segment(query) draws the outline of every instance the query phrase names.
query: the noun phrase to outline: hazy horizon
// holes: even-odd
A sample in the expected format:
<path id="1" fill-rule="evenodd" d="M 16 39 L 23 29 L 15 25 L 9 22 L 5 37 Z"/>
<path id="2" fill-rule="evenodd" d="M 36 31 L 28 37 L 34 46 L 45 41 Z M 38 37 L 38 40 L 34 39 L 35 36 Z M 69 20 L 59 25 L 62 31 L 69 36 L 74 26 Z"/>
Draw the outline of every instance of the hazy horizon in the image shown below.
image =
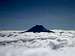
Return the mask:
<path id="1" fill-rule="evenodd" d="M 34 26 L 35 25 L 41 24 L 42 25 L 46 27 L 44 28 L 51 29 L 62 29 L 71 30 L 75 30 L 75 0 L 0 0 L 0 30 L 21 30 L 28 29 Z"/>

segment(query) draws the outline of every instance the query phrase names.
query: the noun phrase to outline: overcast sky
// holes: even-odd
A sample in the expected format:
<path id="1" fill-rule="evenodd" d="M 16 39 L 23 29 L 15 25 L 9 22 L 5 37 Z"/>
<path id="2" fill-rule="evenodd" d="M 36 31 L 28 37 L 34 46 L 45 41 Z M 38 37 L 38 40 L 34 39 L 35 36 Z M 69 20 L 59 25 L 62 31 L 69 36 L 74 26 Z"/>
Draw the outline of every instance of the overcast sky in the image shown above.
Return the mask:
<path id="1" fill-rule="evenodd" d="M 51 29 L 73 29 L 71 30 L 75 29 L 75 0 L 0 0 L 0 29 L 3 30 L 17 30 L 28 29 L 37 24 L 44 25 L 46 28 Z"/>

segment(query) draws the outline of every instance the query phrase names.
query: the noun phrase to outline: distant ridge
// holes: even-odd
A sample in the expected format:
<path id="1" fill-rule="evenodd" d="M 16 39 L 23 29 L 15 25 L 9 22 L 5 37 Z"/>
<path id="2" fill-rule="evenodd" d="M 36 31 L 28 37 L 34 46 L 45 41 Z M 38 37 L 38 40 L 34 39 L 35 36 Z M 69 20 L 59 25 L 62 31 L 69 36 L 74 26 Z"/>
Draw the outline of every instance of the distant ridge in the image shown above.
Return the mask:
<path id="1" fill-rule="evenodd" d="M 55 33 L 52 31 L 50 31 L 46 29 L 46 28 L 41 25 L 36 25 L 34 26 L 25 32 L 50 32 Z"/>

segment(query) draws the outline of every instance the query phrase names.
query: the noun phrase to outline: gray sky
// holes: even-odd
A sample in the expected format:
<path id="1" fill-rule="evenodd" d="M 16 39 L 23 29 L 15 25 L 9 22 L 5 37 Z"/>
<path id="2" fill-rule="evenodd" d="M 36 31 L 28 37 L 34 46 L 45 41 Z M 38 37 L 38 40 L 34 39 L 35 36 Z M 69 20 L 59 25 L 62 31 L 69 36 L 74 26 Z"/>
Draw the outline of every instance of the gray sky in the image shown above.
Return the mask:
<path id="1" fill-rule="evenodd" d="M 75 28 L 75 0 L 0 0 L 0 30 L 17 30 L 28 29 L 37 24 L 44 25 L 46 28 L 51 29 L 70 29 L 74 30 Z"/>

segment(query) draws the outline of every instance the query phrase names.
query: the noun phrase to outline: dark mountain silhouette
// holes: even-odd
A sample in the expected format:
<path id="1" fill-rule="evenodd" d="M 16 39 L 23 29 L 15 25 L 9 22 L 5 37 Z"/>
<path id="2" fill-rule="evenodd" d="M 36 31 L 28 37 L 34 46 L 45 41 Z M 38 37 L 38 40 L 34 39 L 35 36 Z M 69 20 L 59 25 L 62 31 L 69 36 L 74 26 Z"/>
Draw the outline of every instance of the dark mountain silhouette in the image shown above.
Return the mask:
<path id="1" fill-rule="evenodd" d="M 45 28 L 41 25 L 38 25 L 34 26 L 25 32 L 50 32 L 55 33 L 52 31 L 50 31 Z"/>

